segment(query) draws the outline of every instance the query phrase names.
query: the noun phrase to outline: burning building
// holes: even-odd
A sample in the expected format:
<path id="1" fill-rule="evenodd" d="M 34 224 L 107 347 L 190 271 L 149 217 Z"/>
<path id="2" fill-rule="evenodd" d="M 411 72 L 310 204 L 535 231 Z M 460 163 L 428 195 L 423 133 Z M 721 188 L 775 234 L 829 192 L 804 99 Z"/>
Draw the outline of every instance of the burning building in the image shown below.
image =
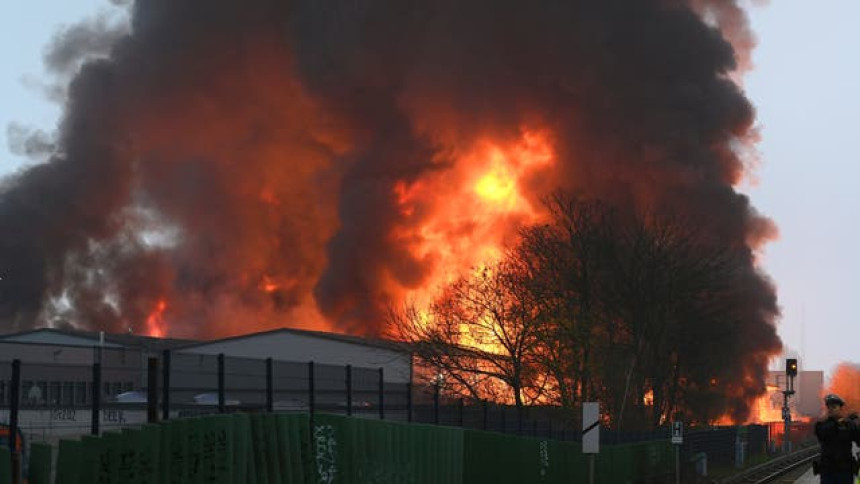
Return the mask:
<path id="1" fill-rule="evenodd" d="M 406 300 L 428 301 L 460 272 L 498 257 L 524 226 L 544 221 L 543 196 L 558 188 L 630 211 L 646 210 L 686 217 L 718 244 L 743 255 L 735 317 L 725 328 L 741 356 L 731 362 L 739 384 L 759 392 L 768 357 L 781 347 L 773 323 L 778 314 L 774 287 L 755 265 L 755 251 L 776 233 L 773 225 L 737 189 L 754 157 L 755 112 L 736 79 L 747 69 L 754 40 L 739 4 L 727 0 L 405 1 L 137 0 L 130 8 L 130 29 L 122 33 L 83 23 L 72 35 L 59 35 L 46 60 L 57 73 L 74 72 L 63 92 L 65 112 L 54 142 L 33 144 L 48 159 L 0 183 L 0 322 L 7 331 L 47 325 L 185 337 L 222 336 L 283 326 L 371 335 L 381 333 L 385 307 Z"/>

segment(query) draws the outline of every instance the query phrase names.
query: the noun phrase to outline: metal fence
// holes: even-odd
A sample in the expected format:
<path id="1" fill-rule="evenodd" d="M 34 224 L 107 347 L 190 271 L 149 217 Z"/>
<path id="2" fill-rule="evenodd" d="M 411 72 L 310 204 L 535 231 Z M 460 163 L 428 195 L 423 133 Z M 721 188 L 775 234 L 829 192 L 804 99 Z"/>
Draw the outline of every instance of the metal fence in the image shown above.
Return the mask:
<path id="1" fill-rule="evenodd" d="M 21 347 L 14 348 L 22 358 L 15 371 L 13 361 L 0 361 L 0 422 L 8 424 L 15 420 L 27 440 L 55 444 L 59 439 L 88 434 L 98 435 L 105 430 L 138 426 L 150 421 L 228 412 L 319 412 L 450 426 L 576 442 L 581 440 L 579 416 L 571 410 L 545 406 L 517 407 L 447 397 L 439 386 L 388 381 L 384 369 L 234 357 L 167 351 L 156 354 L 122 348 L 38 347 L 40 363 L 28 363 Z M 767 426 L 688 429 L 681 452 L 685 462 L 704 452 L 711 463 L 730 463 L 773 447 Z M 601 429 L 601 443 L 607 445 L 669 440 L 670 428 L 660 428 L 643 432 L 624 432 Z M 14 379 L 19 380 L 17 400 L 13 399 Z M 17 354 L 13 351 L 1 351 L 0 358 Z"/>

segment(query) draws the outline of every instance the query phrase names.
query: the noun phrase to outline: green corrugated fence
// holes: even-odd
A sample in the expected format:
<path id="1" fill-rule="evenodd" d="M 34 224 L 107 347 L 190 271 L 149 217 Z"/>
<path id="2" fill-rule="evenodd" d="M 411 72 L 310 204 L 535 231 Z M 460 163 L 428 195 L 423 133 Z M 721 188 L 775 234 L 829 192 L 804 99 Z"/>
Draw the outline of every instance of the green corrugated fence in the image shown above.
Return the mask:
<path id="1" fill-rule="evenodd" d="M 50 484 L 52 460 L 52 446 L 42 443 L 32 443 L 30 447 L 28 471 L 28 484 Z"/>
<path id="2" fill-rule="evenodd" d="M 64 440 L 60 442 L 54 483 L 59 484 L 125 483 L 252 484 L 483 484 L 530 483 L 545 484 L 587 482 L 588 461 L 579 444 L 428 425 L 411 424 L 329 415 L 316 415 L 311 429 L 308 414 L 233 414 L 175 420 L 120 432 L 107 432 L 100 437 L 84 437 L 80 441 Z M 604 447 L 596 459 L 596 481 L 613 483 L 658 482 L 673 471 L 672 447 L 667 441 Z M 31 462 L 32 484 L 48 483 L 45 476 L 50 468 L 50 449 L 34 447 Z M 0 450 L 0 469 L 9 460 Z"/>
<path id="3" fill-rule="evenodd" d="M 12 477 L 11 466 L 11 454 L 9 448 L 5 446 L 0 446 L 0 484 L 9 484 L 12 482 L 11 477 Z"/>

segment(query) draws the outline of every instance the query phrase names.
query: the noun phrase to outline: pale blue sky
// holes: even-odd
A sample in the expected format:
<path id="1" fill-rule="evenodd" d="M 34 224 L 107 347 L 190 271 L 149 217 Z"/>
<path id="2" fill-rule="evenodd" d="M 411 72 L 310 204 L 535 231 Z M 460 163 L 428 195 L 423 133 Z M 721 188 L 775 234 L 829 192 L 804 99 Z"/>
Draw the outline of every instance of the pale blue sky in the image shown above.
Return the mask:
<path id="1" fill-rule="evenodd" d="M 847 360 L 860 361 L 860 339 L 856 327 L 856 280 L 860 270 L 860 255 L 858 249 L 860 194 L 855 188 L 860 170 L 857 143 L 860 138 L 860 29 L 855 28 L 860 15 L 860 0 L 773 0 L 769 6 L 751 9 L 751 18 L 760 42 L 754 56 L 756 68 L 746 79 L 746 91 L 758 110 L 763 137 L 760 147 L 763 162 L 755 174 L 759 184 L 746 189 L 759 209 L 778 222 L 781 238 L 768 246 L 761 262 L 777 283 L 784 316 L 778 329 L 787 346 L 803 352 L 804 368 L 829 370 L 838 362 Z M 50 131 L 55 124 L 60 108 L 49 103 L 37 86 L 45 81 L 40 57 L 57 28 L 111 7 L 107 0 L 0 0 L 0 175 L 18 169 L 25 160 L 12 155 L 6 147 L 6 127 L 12 121 Z"/>

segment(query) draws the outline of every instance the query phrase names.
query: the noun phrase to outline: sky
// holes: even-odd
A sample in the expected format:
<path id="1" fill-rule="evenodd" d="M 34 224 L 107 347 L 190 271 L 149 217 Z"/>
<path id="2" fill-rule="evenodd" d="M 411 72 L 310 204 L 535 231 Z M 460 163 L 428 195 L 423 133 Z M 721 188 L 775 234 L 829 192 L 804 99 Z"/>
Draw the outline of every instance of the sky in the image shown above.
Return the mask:
<path id="1" fill-rule="evenodd" d="M 761 161 L 752 173 L 753 182 L 742 187 L 759 210 L 776 221 L 780 231 L 779 239 L 768 245 L 761 256 L 761 266 L 775 281 L 783 313 L 778 329 L 785 345 L 800 357 L 802 369 L 829 371 L 841 361 L 860 361 L 860 340 L 857 333 L 854 297 L 860 298 L 856 277 L 860 274 L 860 224 L 858 219 L 860 164 L 856 147 L 860 134 L 860 32 L 854 25 L 860 14 L 860 3 L 856 0 L 772 0 L 768 6 L 750 7 L 750 19 L 760 42 L 754 53 L 755 69 L 745 77 L 744 88 L 757 110 L 762 139 L 759 145 Z M 117 12 L 108 0 L 0 0 L 0 176 L 22 169 L 28 162 L 9 151 L 6 128 L 12 123 L 51 132 L 60 114 L 60 108 L 46 98 L 44 86 L 49 83 L 41 61 L 44 49 L 58 29 L 101 11 Z"/>

